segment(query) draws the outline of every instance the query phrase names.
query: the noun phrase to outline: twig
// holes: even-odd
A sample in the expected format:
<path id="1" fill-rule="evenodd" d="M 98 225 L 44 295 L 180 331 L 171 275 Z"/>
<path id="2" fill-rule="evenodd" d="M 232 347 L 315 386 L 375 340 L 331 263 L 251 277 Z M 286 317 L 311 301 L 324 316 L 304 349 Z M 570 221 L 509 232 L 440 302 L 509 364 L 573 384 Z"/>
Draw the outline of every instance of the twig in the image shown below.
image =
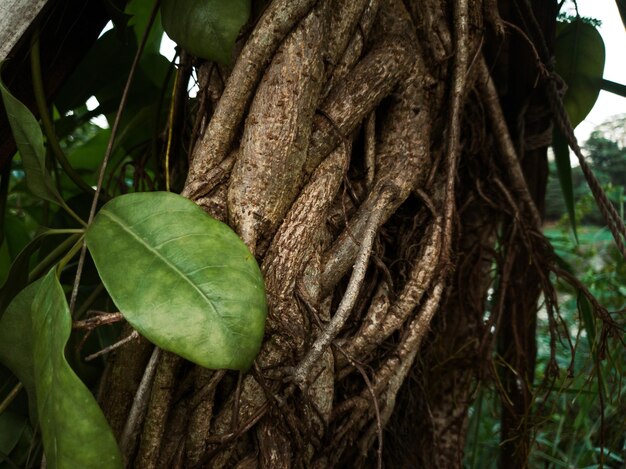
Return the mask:
<path id="1" fill-rule="evenodd" d="M 85 313 L 97 298 L 104 290 L 104 285 L 100 282 L 89 295 L 82 304 L 75 312 L 75 317 L 78 319 L 82 318 Z"/>
<path id="2" fill-rule="evenodd" d="M 123 315 L 119 312 L 112 313 L 102 313 L 90 318 L 83 320 L 79 321 L 75 321 L 72 325 L 72 329 L 87 329 L 89 330 L 94 329 L 102 325 L 111 324 L 123 320 Z"/>
<path id="3" fill-rule="evenodd" d="M 0 404 L 0 414 L 3 414 L 4 412 L 19 393 L 23 387 L 23 383 L 22 382 L 18 382 L 4 399 Z"/>
<path id="4" fill-rule="evenodd" d="M 125 338 L 99 351 L 85 357 L 85 361 L 88 362 L 98 357 L 116 349 L 135 339 L 139 337 L 139 334 L 135 329 L 131 334 Z"/>
<path id="5" fill-rule="evenodd" d="M 161 349 L 155 347 L 147 365 L 140 383 L 137 389 L 120 441 L 120 447 L 126 463 L 129 461 L 130 453 L 134 448 L 134 442 L 138 433 L 140 426 L 144 419 L 150 396 L 150 392 L 161 353 Z"/>
<path id="6" fill-rule="evenodd" d="M 479 61 L 478 70 L 479 75 L 478 84 L 484 96 L 487 107 L 492 123 L 494 129 L 493 133 L 496 139 L 500 154 L 504 161 L 511 186 L 519 196 L 528 211 L 530 215 L 533 227 L 537 228 L 541 226 L 541 218 L 538 210 L 530 194 L 512 141 L 506 123 L 493 80 L 488 70 L 484 57 L 481 57 Z"/>
<path id="7" fill-rule="evenodd" d="M 373 185 L 375 177 L 375 173 L 376 141 L 375 137 L 376 119 L 376 114 L 373 110 L 366 119 L 365 132 L 365 157 L 366 179 L 366 186 L 371 189 Z"/>
<path id="8" fill-rule="evenodd" d="M 461 118 L 466 91 L 469 55 L 468 47 L 469 39 L 468 0 L 460 0 L 455 3 L 454 14 L 455 36 L 455 44 L 456 52 L 454 61 L 453 80 L 450 108 L 451 108 L 448 131 L 447 160 L 448 166 L 446 176 L 446 191 L 444 215 L 444 228 L 442 254 L 445 263 L 449 263 L 452 246 L 452 239 L 453 219 L 456 211 L 455 198 L 455 183 L 457 175 L 457 170 L 461 149 Z"/>
<path id="9" fill-rule="evenodd" d="M 383 441 L 383 431 L 382 422 L 378 400 L 373 386 L 362 365 L 346 353 L 341 346 L 337 345 L 337 349 L 343 354 L 349 363 L 357 369 L 363 378 L 367 389 L 370 394 L 374 408 L 376 420 L 377 434 L 379 444 L 377 450 L 377 465 L 378 469 L 382 469 L 383 465 L 382 463 Z"/>
<path id="10" fill-rule="evenodd" d="M 106 151 L 100 169 L 96 190 L 93 198 L 88 220 L 88 225 L 90 225 L 94 219 L 107 165 L 111 156 L 115 139 L 120 123 L 122 113 L 126 105 L 131 84 L 138 68 L 139 60 L 145 47 L 150 31 L 158 11 L 160 0 L 155 0 L 140 44 L 135 55 L 123 92 L 113 126 L 112 125 L 111 132 Z M 74 310 L 86 255 L 87 244 L 83 241 L 75 279 L 70 300 L 70 315 Z"/>
<path id="11" fill-rule="evenodd" d="M 385 203 L 386 199 L 381 197 L 375 206 L 366 224 L 365 233 L 346 291 L 335 314 L 312 346 L 308 353 L 294 372 L 294 381 L 303 389 L 307 387 L 308 376 L 311 369 L 318 360 L 324 351 L 337 336 L 344 325 L 357 299 L 364 278 L 379 224 L 383 213 L 380 206 Z"/>
<path id="12" fill-rule="evenodd" d="M 168 116 L 168 123 L 167 140 L 165 156 L 165 173 L 166 191 L 170 192 L 170 155 L 173 136 L 174 116 L 175 108 L 177 103 L 176 99 L 178 94 L 177 90 L 179 79 L 181 72 L 180 68 L 177 68 L 175 72 L 172 96 Z"/>

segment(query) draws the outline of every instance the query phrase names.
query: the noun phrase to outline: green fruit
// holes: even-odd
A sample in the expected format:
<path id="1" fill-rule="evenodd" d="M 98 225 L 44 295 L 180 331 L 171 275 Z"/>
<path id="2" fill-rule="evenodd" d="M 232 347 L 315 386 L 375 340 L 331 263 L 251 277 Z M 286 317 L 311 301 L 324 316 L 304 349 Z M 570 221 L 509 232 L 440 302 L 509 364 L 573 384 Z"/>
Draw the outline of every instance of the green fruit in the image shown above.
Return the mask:
<path id="1" fill-rule="evenodd" d="M 241 28 L 248 19 L 250 12 L 250 0 L 162 0 L 161 13 L 163 27 L 168 36 L 190 53 L 202 58 L 227 64 L 230 62 L 233 46 Z"/>

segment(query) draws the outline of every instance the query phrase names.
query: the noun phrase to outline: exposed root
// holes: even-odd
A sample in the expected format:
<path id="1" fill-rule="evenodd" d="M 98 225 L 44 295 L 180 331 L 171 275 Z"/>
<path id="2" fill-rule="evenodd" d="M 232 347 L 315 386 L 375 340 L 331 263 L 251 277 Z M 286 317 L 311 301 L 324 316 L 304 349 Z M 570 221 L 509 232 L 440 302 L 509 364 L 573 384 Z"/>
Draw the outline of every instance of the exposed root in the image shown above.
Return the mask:
<path id="1" fill-rule="evenodd" d="M 551 248 L 539 231 L 542 210 L 533 200 L 540 192 L 531 171 L 541 176 L 542 166 L 528 168 L 520 155 L 532 151 L 537 162 L 545 161 L 544 140 L 528 145 L 532 136 L 525 135 L 528 100 L 512 119 L 493 85 L 498 73 L 486 40 L 493 33 L 508 47 L 510 41 L 503 26 L 493 0 L 423 1 L 379 0 L 274 0 L 241 38 L 242 49 L 229 76 L 222 80 L 226 68 L 211 64 L 200 65 L 201 90 L 189 173 L 183 193 L 215 217 L 232 225 L 259 261 L 266 285 L 268 312 L 265 341 L 250 373 L 204 370 L 167 355 L 158 360 L 153 356 L 143 379 L 131 375 L 127 388 L 112 382 L 122 376 L 115 366 L 106 388 L 115 396 L 136 396 L 134 405 L 106 411 L 119 435 L 130 411 L 122 442 L 127 461 L 142 467 L 330 467 L 368 467 L 386 460 L 440 467 L 460 466 L 473 383 L 498 378 L 490 365 L 497 341 L 506 332 L 511 348 L 505 365 L 519 371 L 523 392 L 516 397 L 511 380 L 500 385 L 504 409 L 513 412 L 532 397 L 532 328 L 535 315 L 536 297 L 542 291 L 549 320 L 553 355 L 559 335 L 570 339 L 559 317 L 551 272 L 574 284 L 576 279 L 557 267 Z M 423 422 L 413 440 L 406 440 L 397 461 L 384 455 L 395 450 L 402 420 Z M 599 305 L 582 285 L 577 285 L 602 322 L 602 338 L 618 327 L 616 319 Z M 530 419 L 516 420 L 523 434 L 530 432 Z M 552 362 L 545 378 L 553 381 L 559 368 Z M 517 287 L 531 294 L 514 302 Z M 520 124 L 513 135 L 506 121 Z M 126 357 L 124 348 L 114 353 Z"/>

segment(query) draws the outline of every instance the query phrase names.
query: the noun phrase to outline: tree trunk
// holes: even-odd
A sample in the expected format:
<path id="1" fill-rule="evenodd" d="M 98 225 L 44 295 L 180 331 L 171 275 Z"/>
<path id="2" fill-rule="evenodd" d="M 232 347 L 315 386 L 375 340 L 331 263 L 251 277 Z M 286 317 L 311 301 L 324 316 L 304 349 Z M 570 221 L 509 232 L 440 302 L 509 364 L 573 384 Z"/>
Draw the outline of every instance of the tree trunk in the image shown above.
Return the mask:
<path id="1" fill-rule="evenodd" d="M 478 382 L 489 383 L 494 346 L 510 367 L 502 370 L 507 406 L 503 406 L 502 465 L 524 466 L 530 436 L 528 391 L 534 371 L 534 321 L 544 264 L 536 260 L 529 269 L 527 259 L 535 255 L 535 244 L 524 241 L 538 237 L 550 121 L 540 100 L 542 78 L 528 41 L 519 36 L 537 16 L 550 45 L 556 15 L 555 2 L 536 2 L 536 12 L 523 0 L 503 6 L 501 21 L 495 0 L 296 0 L 273 0 L 248 27 L 232 69 L 209 63 L 199 65 L 200 94 L 195 135 L 183 194 L 237 231 L 260 263 L 265 279 L 269 308 L 264 345 L 249 373 L 204 370 L 142 342 L 120 350 L 112 357 L 99 397 L 131 467 L 367 467 L 385 462 L 389 467 L 462 467 L 468 411 Z M 185 172 L 188 158 L 182 158 L 177 167 Z"/>

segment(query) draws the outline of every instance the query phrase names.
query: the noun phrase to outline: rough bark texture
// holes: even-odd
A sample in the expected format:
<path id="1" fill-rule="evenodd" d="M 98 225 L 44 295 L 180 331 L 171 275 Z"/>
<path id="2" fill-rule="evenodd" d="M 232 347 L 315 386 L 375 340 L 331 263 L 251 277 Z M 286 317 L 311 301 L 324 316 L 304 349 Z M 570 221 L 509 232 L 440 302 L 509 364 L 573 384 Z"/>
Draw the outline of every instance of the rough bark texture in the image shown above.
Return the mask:
<path id="1" fill-rule="evenodd" d="M 182 192 L 214 216 L 230 223 L 255 254 L 264 273 L 269 309 L 265 341 L 252 370 L 245 374 L 201 369 L 163 352 L 153 370 L 138 374 L 146 365 L 150 349 L 134 344 L 141 353 L 118 352 L 111 362 L 100 398 L 118 436 L 128 426 L 128 413 L 137 432 L 125 432 L 130 467 L 372 467 L 462 467 L 468 411 L 478 382 L 490 382 L 491 358 L 497 349 L 508 366 L 503 368 L 502 467 L 522 467 L 526 462 L 531 429 L 529 415 L 534 364 L 534 330 L 537 298 L 546 288 L 549 256 L 538 256 L 542 237 L 538 230 L 546 171 L 545 135 L 551 123 L 540 102 L 543 84 L 529 45 L 505 27 L 493 0 L 367 0 L 273 1 L 256 21 L 223 88 L 212 78 L 209 64 L 200 67 L 202 106 L 197 119 L 200 135 L 191 154 L 188 178 Z M 522 32 L 533 14 L 539 15 L 545 34 L 552 32 L 555 2 L 503 4 L 501 14 Z M 150 390 L 144 400 L 134 393 L 144 385 Z M 522 56 L 515 68 L 508 62 Z"/>

